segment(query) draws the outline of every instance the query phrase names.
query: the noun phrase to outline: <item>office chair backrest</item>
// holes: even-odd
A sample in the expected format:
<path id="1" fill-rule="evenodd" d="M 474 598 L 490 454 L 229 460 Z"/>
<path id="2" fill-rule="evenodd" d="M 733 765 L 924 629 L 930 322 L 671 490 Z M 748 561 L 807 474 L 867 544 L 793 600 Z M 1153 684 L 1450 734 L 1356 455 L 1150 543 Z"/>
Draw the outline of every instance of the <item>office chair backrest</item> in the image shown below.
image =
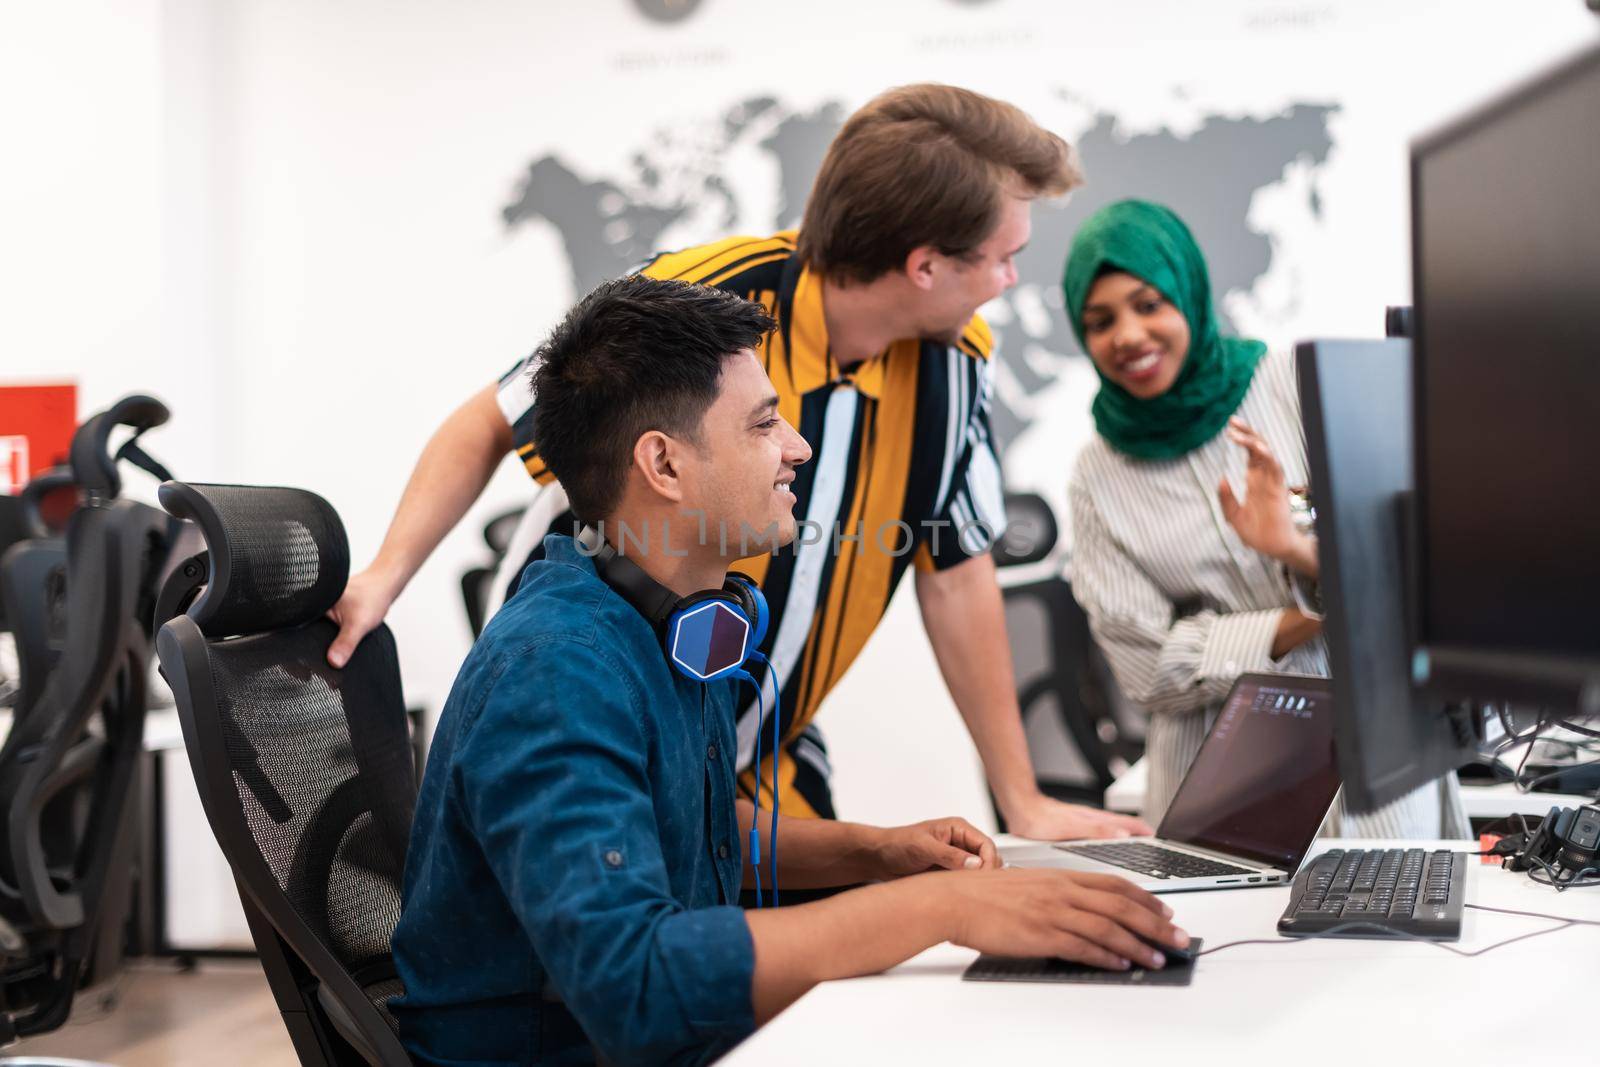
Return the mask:
<path id="1" fill-rule="evenodd" d="M 69 467 L 53 467 L 34 475 L 16 496 L 0 496 L 0 561 L 15 548 L 42 539 L 54 539 L 64 560 L 64 515 L 61 508 L 52 506 L 63 502 L 56 496 L 75 486 Z M 0 631 L 13 630 L 10 601 L 0 594 Z M 52 529 L 51 519 L 59 523 Z"/>
<path id="2" fill-rule="evenodd" d="M 78 486 L 70 466 L 56 466 L 42 471 L 30 479 L 16 498 L 27 538 L 39 539 L 64 535 L 65 521 L 77 504 L 66 497 L 68 493 L 77 494 Z"/>
<path id="3" fill-rule="evenodd" d="M 544 558 L 543 540 L 549 533 L 565 533 L 575 536 L 581 525 L 570 509 L 565 491 L 555 482 L 540 489 L 529 505 L 499 514 L 485 525 L 482 536 L 493 555 L 488 565 L 472 568 L 462 574 L 461 586 L 469 624 L 474 639 L 480 635 L 490 616 L 515 592 L 523 570 L 530 561 Z"/>
<path id="4" fill-rule="evenodd" d="M 1115 775 L 1115 764 L 1139 747 L 1126 738 L 1117 717 L 1109 673 L 1102 667 L 1089 631 L 1087 619 L 1058 568 L 1042 567 L 1043 573 L 1020 569 L 1047 560 L 1056 552 L 1060 527 L 1048 502 L 1034 493 L 1007 493 L 1004 500 L 1009 529 L 990 550 L 1000 574 L 1019 702 L 1040 785 L 1046 792 L 1065 799 L 1098 804 Z"/>
<path id="5" fill-rule="evenodd" d="M 497 556 L 504 555 L 525 509 L 519 507 L 501 513 L 487 523 L 483 530 L 484 541 Z"/>
<path id="6" fill-rule="evenodd" d="M 991 553 L 997 567 L 1020 566 L 1045 560 L 1054 550 L 1058 540 L 1058 526 L 1052 510 L 1044 498 L 1032 493 L 1007 493 L 1004 500 L 1007 528 L 1003 535 L 995 540 Z"/>
<path id="7" fill-rule="evenodd" d="M 4 555 L 12 546 L 32 536 L 32 530 L 29 525 L 24 508 L 19 497 L 4 494 L 0 494 L 0 556 Z M 3 601 L 0 601 L 0 631 L 9 630 L 9 624 Z M 4 675 L 0 673 L 0 682 L 4 682 Z"/>
<path id="8" fill-rule="evenodd" d="M 86 953 L 90 950 L 109 885 L 125 885 L 125 874 L 114 861 L 126 822 L 133 771 L 142 740 L 148 647 L 134 614 L 148 569 L 162 550 L 166 517 L 153 509 L 127 500 L 80 508 L 70 519 L 66 541 L 66 634 L 63 651 L 35 704 L 16 719 L 0 753 L 0 823 L 5 837 L 0 852 L 0 913 L 22 937 L 21 951 L 6 952 L 14 966 L 19 957 L 44 965 L 49 979 L 35 984 L 6 982 L 3 1008 L 19 1034 L 49 1030 L 64 1020 Z"/>
<path id="9" fill-rule="evenodd" d="M 461 577 L 461 588 L 470 629 L 474 638 L 480 635 L 487 621 L 486 609 L 491 597 L 491 586 L 497 575 L 502 561 L 526 509 L 519 507 L 499 514 L 483 527 L 483 539 L 494 555 L 488 565 L 468 569 Z"/>
<path id="10" fill-rule="evenodd" d="M 0 624 L 13 635 L 18 663 L 18 679 L 12 705 L 13 716 L 25 715 L 36 703 L 65 642 L 65 594 L 66 544 L 64 526 L 53 530 L 46 516 L 45 498 L 76 486 L 69 467 L 54 467 L 36 474 L 15 498 L 2 498 L 16 507 L 19 536 L 0 553 Z"/>
<path id="11" fill-rule="evenodd" d="M 93 498 L 108 499 L 117 497 L 121 490 L 121 476 L 117 464 L 125 459 L 149 471 L 163 481 L 172 476 L 138 446 L 137 439 L 144 433 L 167 422 L 171 413 L 160 400 L 141 394 L 132 394 L 121 399 L 109 408 L 92 416 L 75 431 L 69 453 L 72 475 L 84 492 Z M 130 427 L 134 434 L 113 454 L 109 448 L 110 435 L 120 426 Z"/>
<path id="12" fill-rule="evenodd" d="M 29 713 L 38 701 L 66 643 L 66 584 L 67 546 L 65 537 L 21 540 L 0 555 L 0 604 L 4 604 L 6 623 L 13 636 L 18 664 L 17 690 L 12 703 L 13 722 Z"/>
<path id="13" fill-rule="evenodd" d="M 122 487 L 120 464 L 126 462 L 144 470 L 159 482 L 172 481 L 173 475 L 162 463 L 142 449 L 138 441 L 148 431 L 165 424 L 171 413 L 161 401 L 143 394 L 130 394 L 87 420 L 75 431 L 69 452 L 71 474 L 83 498 L 89 501 L 109 499 L 120 494 Z M 149 640 L 154 640 L 154 612 L 160 589 L 155 583 L 164 580 L 173 568 L 176 553 L 186 546 L 186 533 L 183 519 L 170 516 L 165 534 L 167 552 L 150 576 L 153 582 L 142 589 L 138 616 Z M 110 447 L 111 435 L 122 426 L 133 431 L 113 453 Z"/>
<path id="14" fill-rule="evenodd" d="M 203 577 L 182 564 L 171 581 L 205 585 L 184 613 L 162 624 L 156 640 L 160 662 L 175 695 L 189 756 L 209 822 L 237 878 L 254 939 L 303 1063 L 407 1063 L 386 1002 L 401 991 L 388 947 L 400 910 L 400 883 L 415 797 L 415 777 L 393 638 L 384 625 L 367 635 L 342 671 L 328 666 L 325 653 L 337 630 L 324 616 L 343 591 L 349 568 L 348 548 L 340 518 L 324 499 L 300 489 L 166 483 L 159 500 L 171 514 L 197 522 L 206 543 Z"/>

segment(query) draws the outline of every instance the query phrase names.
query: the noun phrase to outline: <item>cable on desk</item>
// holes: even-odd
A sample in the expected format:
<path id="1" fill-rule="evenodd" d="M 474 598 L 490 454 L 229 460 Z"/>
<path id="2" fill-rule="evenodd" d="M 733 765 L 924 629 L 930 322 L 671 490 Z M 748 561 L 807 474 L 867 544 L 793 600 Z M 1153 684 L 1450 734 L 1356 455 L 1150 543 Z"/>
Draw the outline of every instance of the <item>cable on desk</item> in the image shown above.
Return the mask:
<path id="1" fill-rule="evenodd" d="M 1501 704 L 1496 711 L 1506 735 L 1497 744 L 1491 755 L 1495 759 L 1520 744 L 1526 745 L 1512 777 L 1513 786 L 1519 793 L 1529 793 L 1542 783 L 1559 777 L 1575 769 L 1600 766 L 1600 759 L 1570 764 L 1531 778 L 1525 778 L 1526 767 L 1536 745 L 1541 742 L 1565 745 L 1573 756 L 1580 752 L 1594 753 L 1594 739 L 1600 739 L 1600 732 L 1573 722 L 1546 708 L 1540 708 L 1535 723 L 1525 731 L 1516 731 L 1505 707 Z M 1562 738 L 1541 737 L 1541 732 L 1547 728 L 1558 725 L 1584 736 L 1584 740 L 1574 741 Z"/>
<path id="2" fill-rule="evenodd" d="M 1518 790 L 1524 793 L 1535 791 L 1537 786 L 1546 781 L 1560 777 L 1574 771 L 1600 766 L 1600 759 L 1562 765 L 1555 770 L 1523 780 L 1523 768 L 1527 762 L 1528 755 L 1532 750 L 1531 744 L 1520 763 L 1513 782 Z M 1574 794 L 1580 796 L 1585 796 L 1588 794 Z"/>
<path id="3" fill-rule="evenodd" d="M 1563 879 L 1557 869 L 1547 862 L 1537 857 L 1529 857 L 1534 866 L 1526 871 L 1530 880 L 1538 884 L 1553 888 L 1558 892 L 1563 892 L 1569 889 L 1600 887 L 1600 868 L 1588 866 L 1577 871 L 1568 878 Z M 1547 877 L 1541 878 L 1536 875 L 1542 870 Z M 1591 875 L 1595 877 L 1585 877 Z"/>
<path id="4" fill-rule="evenodd" d="M 1567 729 L 1580 734 L 1593 738 L 1600 739 L 1600 730 L 1593 729 L 1576 723 L 1567 719 L 1557 720 L 1558 724 Z"/>
<path id="5" fill-rule="evenodd" d="M 1204 949 L 1196 956 L 1203 956 L 1232 947 L 1252 944 L 1273 945 L 1308 942 L 1313 940 L 1333 938 L 1338 932 L 1360 928 L 1369 928 L 1383 931 L 1387 937 L 1422 942 L 1463 957 L 1475 957 L 1509 944 L 1565 929 L 1580 923 L 1570 920 L 1563 920 L 1560 925 L 1525 934 L 1476 950 L 1462 950 L 1442 942 L 1406 932 L 1393 929 L 1374 922 L 1360 921 L 1337 925 L 1325 931 L 1294 938 L 1239 940 Z"/>
<path id="6" fill-rule="evenodd" d="M 1463 907 L 1471 909 L 1526 917 L 1541 918 L 1567 922 L 1574 925 L 1595 925 L 1600 926 L 1600 920 L 1582 919 L 1496 907 L 1469 903 L 1465 903 Z"/>
<path id="7" fill-rule="evenodd" d="M 1391 937 L 1425 943 L 1463 957 L 1476 957 L 1510 944 L 1581 925 L 1600 926 L 1600 920 L 1577 919 L 1560 916 L 1493 907 L 1467 903 L 1463 907 L 1505 914 L 1555 920 L 1559 925 L 1527 933 L 1475 950 L 1463 950 L 1442 942 L 1363 920 L 1340 924 L 1319 933 L 1292 938 L 1238 940 L 1203 949 L 1196 956 L 1204 956 L 1232 947 L 1255 944 L 1270 945 L 1297 943 L 1333 937 L 1336 933 L 1359 928 L 1379 929 Z"/>

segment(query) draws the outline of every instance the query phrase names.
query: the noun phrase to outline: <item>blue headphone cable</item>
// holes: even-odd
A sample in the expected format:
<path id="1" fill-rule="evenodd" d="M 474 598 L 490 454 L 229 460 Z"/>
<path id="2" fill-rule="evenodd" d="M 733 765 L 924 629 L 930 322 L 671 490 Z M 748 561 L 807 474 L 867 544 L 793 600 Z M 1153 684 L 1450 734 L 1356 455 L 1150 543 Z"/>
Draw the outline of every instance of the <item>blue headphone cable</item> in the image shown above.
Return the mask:
<path id="1" fill-rule="evenodd" d="M 764 706 L 764 695 L 760 683 L 743 670 L 736 672 L 755 687 L 758 704 L 758 720 L 755 733 L 754 766 L 755 795 L 752 816 L 752 825 L 749 832 L 749 844 L 750 860 L 754 876 L 756 904 L 757 908 L 763 907 L 760 867 L 760 838 L 757 826 L 759 805 L 762 729 L 765 717 Z"/>
<path id="2" fill-rule="evenodd" d="M 770 825 L 768 850 L 771 878 L 771 897 L 773 906 L 779 906 L 776 851 L 779 810 L 779 764 L 781 749 L 781 699 L 774 708 L 772 719 L 772 796 L 773 810 Z M 758 661 L 767 668 L 767 673 L 772 674 L 770 662 L 758 651 L 752 651 L 750 657 Z M 764 706 L 764 689 L 757 684 L 759 706 Z M 758 716 L 758 735 L 760 731 L 761 720 Z M 759 777 L 759 761 L 756 768 Z"/>
<path id="3" fill-rule="evenodd" d="M 758 679 L 741 669 L 732 673 L 753 685 L 756 691 L 758 711 L 754 758 L 755 800 L 750 837 L 750 851 L 756 889 L 757 907 L 763 907 L 760 871 L 760 842 L 757 824 L 759 813 L 762 734 L 766 719 L 764 687 Z M 778 906 L 778 888 L 776 850 L 779 809 L 778 789 L 781 742 L 781 718 L 775 706 L 772 718 L 772 754 L 773 766 L 771 783 L 773 810 L 770 822 L 768 856 L 770 879 L 770 898 L 772 906 Z M 756 660 L 771 670 L 769 661 L 759 652 L 751 651 L 748 658 Z"/>

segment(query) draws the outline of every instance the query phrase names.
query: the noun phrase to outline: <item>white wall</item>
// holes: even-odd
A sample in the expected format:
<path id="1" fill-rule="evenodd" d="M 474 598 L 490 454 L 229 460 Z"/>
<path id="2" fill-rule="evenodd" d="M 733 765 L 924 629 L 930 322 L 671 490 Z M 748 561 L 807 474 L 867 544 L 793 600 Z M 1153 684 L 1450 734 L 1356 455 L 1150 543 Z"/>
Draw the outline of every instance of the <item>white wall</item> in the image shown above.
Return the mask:
<path id="1" fill-rule="evenodd" d="M 5 153 L 0 172 L 0 376 L 9 381 L 77 379 L 84 412 L 103 406 L 134 387 L 146 386 L 195 411 L 213 403 L 216 392 L 209 381 L 181 375 L 164 342 L 164 100 L 161 4 L 155 0 L 107 2 L 69 5 L 10 5 L 0 10 L 0 108 L 4 108 Z M 204 452 L 215 440 L 201 416 L 174 430 L 172 446 L 186 452 Z"/>
<path id="2" fill-rule="evenodd" d="M 1118 114 L 1123 134 L 1192 130 L 1205 116 L 1268 117 L 1297 102 L 1335 103 L 1334 147 L 1322 167 L 1290 166 L 1252 200 L 1249 224 L 1273 236 L 1273 267 L 1249 290 L 1223 299 L 1239 326 L 1280 345 L 1309 334 L 1376 334 L 1378 308 L 1407 300 L 1405 145 L 1414 132 L 1595 35 L 1600 23 L 1578 0 L 1379 2 L 1375 0 L 1134 0 L 1111 7 L 1029 0 L 818 1 L 801 7 L 709 0 L 681 24 L 645 21 L 628 0 L 572 4 L 263 0 L 84 2 L 0 7 L 0 97 L 11 116 L 0 213 L 0 378 L 76 377 L 86 413 L 131 389 L 154 391 L 172 404 L 174 424 L 148 440 L 182 478 L 303 485 L 325 494 L 345 517 L 357 561 L 371 558 L 415 456 L 447 410 L 531 348 L 575 294 L 557 231 L 544 223 L 507 230 L 498 216 L 529 161 L 552 152 L 589 178 L 630 174 L 629 154 L 663 128 L 689 142 L 739 99 L 770 92 L 798 110 L 837 100 L 848 110 L 885 86 L 923 78 L 956 82 L 1012 99 L 1071 138 L 1100 110 Z M 841 809 L 852 817 L 902 819 L 948 810 L 983 813 L 974 757 L 934 670 L 911 604 L 900 603 L 823 713 L 838 771 Z M 525 494 L 525 479 L 507 464 L 476 511 L 422 571 L 393 613 L 410 698 L 438 710 L 468 644 L 456 578 L 479 557 L 481 520 Z M 1059 497 L 1093 383 L 1080 362 L 1032 402 L 1043 416 L 1007 460 L 1011 479 Z M 774 202 L 772 161 L 747 143 L 724 166 L 741 193 L 736 230 L 766 229 Z M 661 236 L 666 247 L 714 237 L 727 225 L 709 201 Z M 1319 219 L 1307 208 L 1313 184 L 1324 209 Z"/>

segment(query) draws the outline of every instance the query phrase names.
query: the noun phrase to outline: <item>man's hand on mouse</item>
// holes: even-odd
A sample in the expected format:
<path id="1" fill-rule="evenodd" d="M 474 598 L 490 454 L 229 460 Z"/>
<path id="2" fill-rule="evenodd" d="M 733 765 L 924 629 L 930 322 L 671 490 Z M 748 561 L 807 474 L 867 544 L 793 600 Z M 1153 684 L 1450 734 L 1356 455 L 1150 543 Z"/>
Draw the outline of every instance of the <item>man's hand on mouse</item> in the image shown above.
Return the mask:
<path id="1" fill-rule="evenodd" d="M 1167 965 L 1164 953 L 1144 942 L 1182 947 L 1189 943 L 1189 935 L 1171 922 L 1172 909 L 1158 898 L 1116 875 L 1047 869 L 1002 868 L 931 876 L 942 880 L 953 925 L 949 939 L 957 944 L 994 954 L 1017 957 L 1051 956 L 1112 970 L 1126 970 L 1135 965 L 1156 970 Z"/>

